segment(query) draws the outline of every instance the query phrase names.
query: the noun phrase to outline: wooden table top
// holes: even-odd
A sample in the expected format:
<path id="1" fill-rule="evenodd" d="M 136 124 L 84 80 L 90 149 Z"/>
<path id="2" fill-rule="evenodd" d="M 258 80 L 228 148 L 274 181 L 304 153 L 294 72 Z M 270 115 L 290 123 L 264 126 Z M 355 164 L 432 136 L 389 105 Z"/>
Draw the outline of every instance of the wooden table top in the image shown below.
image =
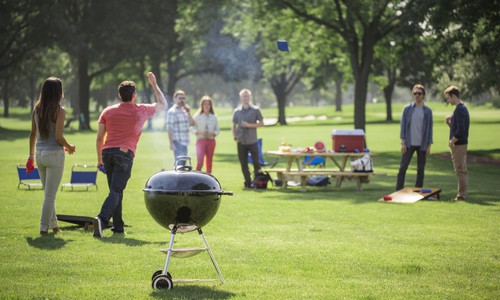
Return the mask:
<path id="1" fill-rule="evenodd" d="M 371 157 L 374 154 L 371 152 L 358 152 L 360 153 L 352 152 L 336 152 L 332 151 L 322 152 L 305 152 L 293 151 L 289 152 L 273 151 L 266 151 L 265 154 L 270 156 L 287 157 L 301 157 L 308 156 L 327 157 L 331 157 L 338 156 L 336 157 L 347 156 L 354 156 L 354 157 L 358 156 L 360 157 L 368 153 Z"/>

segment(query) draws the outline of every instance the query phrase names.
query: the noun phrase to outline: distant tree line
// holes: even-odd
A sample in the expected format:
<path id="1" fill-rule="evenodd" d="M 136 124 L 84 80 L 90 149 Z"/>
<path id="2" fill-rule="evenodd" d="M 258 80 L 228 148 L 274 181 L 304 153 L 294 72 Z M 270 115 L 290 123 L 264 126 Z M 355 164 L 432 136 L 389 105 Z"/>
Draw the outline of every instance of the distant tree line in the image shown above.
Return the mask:
<path id="1" fill-rule="evenodd" d="M 349 83 L 354 85 L 354 128 L 366 129 L 365 111 L 370 83 L 375 83 L 382 89 L 387 109 L 387 120 L 392 120 L 392 98 L 396 85 L 410 87 L 415 83 L 421 83 L 440 92 L 448 84 L 460 85 L 468 99 L 483 99 L 498 98 L 500 34 L 498 0 L 401 0 L 313 0 L 294 1 L 288 0 L 183 0 L 112 0 L 108 1 L 90 0 L 0 0 L 0 98 L 3 103 L 3 117 L 9 117 L 9 106 L 33 106 L 41 80 L 51 75 L 59 76 L 76 91 L 71 104 L 75 115 L 80 117 L 80 129 L 90 129 L 90 100 L 93 94 L 98 106 L 105 106 L 103 88 L 124 78 L 135 80 L 145 92 L 143 101 L 149 101 L 150 93 L 144 74 L 151 69 L 156 74 L 166 95 L 172 95 L 179 81 L 188 77 L 205 74 L 219 77 L 226 82 L 266 82 L 276 98 L 279 124 L 286 125 L 286 110 L 290 96 L 299 84 L 309 90 L 320 90 L 334 85 L 334 110 L 342 110 L 342 94 Z M 276 40 L 287 40 L 291 51 L 285 52 L 276 49 Z"/>

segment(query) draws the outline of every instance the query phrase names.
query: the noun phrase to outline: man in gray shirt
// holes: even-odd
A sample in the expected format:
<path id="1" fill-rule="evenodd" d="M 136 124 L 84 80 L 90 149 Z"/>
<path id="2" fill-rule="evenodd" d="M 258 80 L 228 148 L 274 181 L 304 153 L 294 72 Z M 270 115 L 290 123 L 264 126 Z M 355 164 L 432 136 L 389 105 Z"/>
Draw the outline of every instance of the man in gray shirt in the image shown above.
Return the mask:
<path id="1" fill-rule="evenodd" d="M 433 122 L 432 111 L 429 107 L 425 106 L 424 101 L 426 93 L 424 86 L 420 84 L 416 84 L 412 89 L 414 100 L 412 103 L 404 107 L 401 120 L 400 139 L 401 137 L 401 150 L 402 154 L 399 171 L 397 176 L 396 191 L 404 188 L 406 172 L 413 156 L 414 152 L 417 152 L 417 174 L 415 187 L 423 187 L 425 165 L 426 159 L 430 154 L 430 148 L 433 141 Z"/>
<path id="2" fill-rule="evenodd" d="M 244 188 L 251 188 L 252 180 L 250 176 L 250 172 L 248 166 L 248 153 L 250 153 L 253 162 L 254 170 L 254 175 L 256 175 L 260 172 L 259 153 L 257 133 L 257 128 L 263 126 L 263 117 L 259 108 L 251 104 L 251 91 L 247 89 L 242 89 L 239 94 L 241 103 L 241 105 L 234 110 L 232 131 L 234 139 L 237 143 L 237 147 L 238 155 L 244 177 Z"/>

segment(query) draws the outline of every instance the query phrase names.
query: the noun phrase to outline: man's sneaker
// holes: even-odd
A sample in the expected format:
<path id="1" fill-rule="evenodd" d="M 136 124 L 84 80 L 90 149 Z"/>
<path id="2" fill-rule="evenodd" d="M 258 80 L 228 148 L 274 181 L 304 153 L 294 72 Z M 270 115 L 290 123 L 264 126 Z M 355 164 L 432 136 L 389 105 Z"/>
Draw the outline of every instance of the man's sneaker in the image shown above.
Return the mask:
<path id="1" fill-rule="evenodd" d="M 103 223 L 101 219 L 99 217 L 95 217 L 97 218 L 94 218 L 93 223 L 94 232 L 93 236 L 97 238 L 101 238 L 103 237 L 102 224 Z"/>

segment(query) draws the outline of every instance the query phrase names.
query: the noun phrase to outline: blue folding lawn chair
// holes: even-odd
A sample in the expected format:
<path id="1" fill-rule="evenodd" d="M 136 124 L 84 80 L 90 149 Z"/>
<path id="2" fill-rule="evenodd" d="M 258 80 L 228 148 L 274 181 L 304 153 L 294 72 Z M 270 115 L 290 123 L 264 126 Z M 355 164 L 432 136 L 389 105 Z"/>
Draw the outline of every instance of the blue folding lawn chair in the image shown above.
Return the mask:
<path id="1" fill-rule="evenodd" d="M 259 162 L 261 166 L 268 166 L 272 164 L 268 162 L 265 162 L 263 158 L 262 147 L 262 138 L 260 138 L 258 139 L 259 157 Z M 253 161 L 251 156 L 249 152 L 248 157 L 248 163 L 253 164 Z"/>
<path id="2" fill-rule="evenodd" d="M 305 167 L 315 167 L 324 168 L 326 163 L 326 162 L 324 157 L 312 157 L 312 159 L 311 160 L 311 156 L 305 156 L 303 161 L 302 164 Z"/>
<path id="3" fill-rule="evenodd" d="M 36 187 L 43 188 L 38 170 L 39 169 L 35 167 L 33 171 L 28 174 L 26 174 L 26 168 L 23 164 L 18 164 L 17 167 L 18 176 L 19 180 L 18 187 L 19 190 L 21 185 L 26 186 L 27 186 L 30 191 L 32 187 Z"/>
<path id="4" fill-rule="evenodd" d="M 95 186 L 96 190 L 99 189 L 96 182 L 97 174 L 97 170 L 98 172 L 97 166 L 93 165 L 88 166 L 84 165 L 75 164 L 72 168 L 71 178 L 70 179 L 70 183 L 66 183 L 61 185 L 61 191 L 63 191 L 64 187 L 71 187 L 71 191 L 76 187 L 85 187 L 87 192 L 90 186 Z"/>

